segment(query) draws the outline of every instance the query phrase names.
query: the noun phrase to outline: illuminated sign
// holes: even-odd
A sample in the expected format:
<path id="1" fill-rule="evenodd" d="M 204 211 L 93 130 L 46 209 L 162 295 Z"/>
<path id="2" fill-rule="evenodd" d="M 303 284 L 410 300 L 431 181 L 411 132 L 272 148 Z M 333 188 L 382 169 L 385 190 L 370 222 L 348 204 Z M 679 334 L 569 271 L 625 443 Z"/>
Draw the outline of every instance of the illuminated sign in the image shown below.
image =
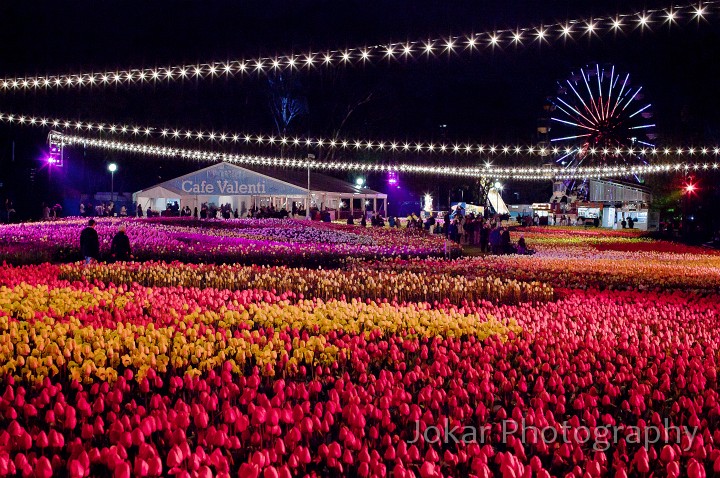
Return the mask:
<path id="1" fill-rule="evenodd" d="M 283 182 L 246 169 L 225 163 L 221 163 L 212 167 L 166 182 L 167 186 L 181 191 L 188 194 L 201 195 L 257 195 L 280 196 L 307 196 L 307 189 Z"/>

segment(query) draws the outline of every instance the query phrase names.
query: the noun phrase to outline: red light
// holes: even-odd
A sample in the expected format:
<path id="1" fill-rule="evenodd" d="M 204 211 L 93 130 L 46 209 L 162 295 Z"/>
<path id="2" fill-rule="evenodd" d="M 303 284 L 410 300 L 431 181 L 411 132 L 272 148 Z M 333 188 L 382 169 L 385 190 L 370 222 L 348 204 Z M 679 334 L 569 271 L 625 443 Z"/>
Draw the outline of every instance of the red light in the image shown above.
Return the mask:
<path id="1" fill-rule="evenodd" d="M 695 191 L 696 187 L 694 184 L 688 184 L 685 186 L 685 190 L 687 193 L 691 193 Z"/>

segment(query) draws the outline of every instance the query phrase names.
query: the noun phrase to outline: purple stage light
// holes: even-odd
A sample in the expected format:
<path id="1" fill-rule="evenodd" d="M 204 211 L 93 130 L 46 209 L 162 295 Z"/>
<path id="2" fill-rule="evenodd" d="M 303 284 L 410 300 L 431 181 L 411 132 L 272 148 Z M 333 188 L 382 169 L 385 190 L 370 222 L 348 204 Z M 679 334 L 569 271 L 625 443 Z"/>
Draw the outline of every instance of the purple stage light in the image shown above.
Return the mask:
<path id="1" fill-rule="evenodd" d="M 397 172 L 393 171 L 389 171 L 388 174 L 388 184 L 394 186 L 398 185 L 398 177 Z"/>

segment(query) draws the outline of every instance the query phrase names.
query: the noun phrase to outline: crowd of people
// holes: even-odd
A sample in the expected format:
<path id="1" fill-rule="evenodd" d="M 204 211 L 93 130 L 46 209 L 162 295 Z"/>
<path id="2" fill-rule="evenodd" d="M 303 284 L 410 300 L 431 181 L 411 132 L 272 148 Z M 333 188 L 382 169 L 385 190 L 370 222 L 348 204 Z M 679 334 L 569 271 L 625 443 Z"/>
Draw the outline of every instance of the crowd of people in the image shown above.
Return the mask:
<path id="1" fill-rule="evenodd" d="M 62 214 L 62 207 L 59 203 L 51 207 L 46 204 L 47 203 L 42 203 L 42 219 L 46 221 L 60 218 Z"/>
<path id="2" fill-rule="evenodd" d="M 370 225 L 373 227 L 385 227 L 386 223 L 385 219 L 383 215 L 379 213 L 375 213 L 371 216 Z M 400 221 L 395 217 L 389 217 L 387 223 L 390 228 L 400 228 Z M 367 227 L 367 219 L 366 215 L 362 215 L 360 219 L 357 223 L 362 227 Z M 356 221 L 353 216 L 349 216 L 347 220 L 347 225 L 355 225 Z"/>
<path id="3" fill-rule="evenodd" d="M 460 244 L 479 247 L 482 253 L 503 254 L 530 254 L 534 252 L 529 249 L 523 236 L 519 239 L 517 244 L 512 243 L 508 226 L 502 226 L 502 222 L 494 218 L 488 218 L 478 215 L 470 214 L 466 215 L 456 214 L 453 218 L 448 211 L 444 218 L 444 222 L 447 226 L 444 232 L 449 239 Z M 428 228 L 432 232 L 432 223 Z"/>
<path id="4" fill-rule="evenodd" d="M 127 207 L 124 205 L 117 209 L 115 202 L 111 201 L 109 202 L 103 202 L 93 206 L 92 202 L 85 203 L 81 202 L 79 205 L 79 215 L 83 217 L 115 217 L 113 216 L 127 217 L 129 214 Z"/>

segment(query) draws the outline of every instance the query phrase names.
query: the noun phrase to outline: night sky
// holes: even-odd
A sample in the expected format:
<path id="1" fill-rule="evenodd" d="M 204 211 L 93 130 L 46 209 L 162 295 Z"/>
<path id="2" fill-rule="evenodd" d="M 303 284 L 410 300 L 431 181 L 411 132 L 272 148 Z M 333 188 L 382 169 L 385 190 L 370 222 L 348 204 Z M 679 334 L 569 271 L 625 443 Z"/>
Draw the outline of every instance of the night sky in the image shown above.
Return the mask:
<path id="1" fill-rule="evenodd" d="M 673 27 L 650 25 L 654 32 L 628 31 L 612 39 L 605 36 L 519 49 L 509 46 L 494 52 L 407 62 L 293 73 L 290 79 L 299 93 L 307 99 L 308 114 L 290 126 L 289 134 L 326 137 L 338 128 L 349 106 L 370 95 L 370 100 L 355 109 L 341 128 L 340 137 L 526 144 L 537 142 L 536 127 L 545 98 L 556 93 L 555 83 L 586 64 L 611 63 L 645 87 L 646 99 L 652 103 L 660 144 L 720 144 L 720 96 L 717 92 L 720 19 L 715 9 L 709 21 Z M 530 1 L 303 1 L 226 2 L 214 1 L 80 1 L 68 2 L 1 2 L 0 7 L 0 77 L 162 66 L 351 47 L 545 23 L 667 6 L 668 2 Z M 23 93 L 0 93 L 0 112 L 165 127 L 261 133 L 277 133 L 268 103 L 270 87 L 266 76 L 190 81 L 182 83 Z M 58 201 L 63 188 L 89 193 L 110 188 L 105 167 L 110 160 L 120 164 L 115 187 L 130 192 L 201 166 L 193 164 L 73 148 L 61 177 L 48 186 L 45 170 L 37 169 L 32 187 L 45 191 L 27 196 L 31 168 L 39 168 L 48 130 L 1 124 L 0 135 L 0 199 L 9 196 L 33 209 L 36 200 Z M 469 182 L 408 175 L 400 180 L 409 195 L 435 190 L 438 195 L 455 200 L 461 186 L 474 192 Z M 399 155 L 394 159 L 416 163 L 476 164 L 479 159 L 430 156 Z M 537 185 L 513 184 L 521 203 L 546 199 L 548 184 Z M 387 154 L 367 153 L 351 159 L 391 161 Z M 369 177 L 369 185 L 382 190 L 385 186 L 381 177 Z"/>

